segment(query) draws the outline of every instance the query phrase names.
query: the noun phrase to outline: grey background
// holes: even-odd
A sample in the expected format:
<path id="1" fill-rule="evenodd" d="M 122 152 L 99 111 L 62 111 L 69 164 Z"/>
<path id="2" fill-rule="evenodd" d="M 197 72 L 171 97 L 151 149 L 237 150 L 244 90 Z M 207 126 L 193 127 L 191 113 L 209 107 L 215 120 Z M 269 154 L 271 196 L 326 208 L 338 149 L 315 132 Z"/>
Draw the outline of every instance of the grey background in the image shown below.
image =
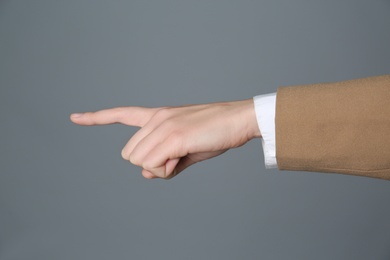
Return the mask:
<path id="1" fill-rule="evenodd" d="M 161 106 L 243 99 L 275 91 L 278 86 L 341 80 L 390 73 L 390 0 L 366 1 L 361 0 L 323 1 L 227 1 L 194 0 L 116 1 L 2 1 L 0 7 L 0 259 L 301 259 L 390 259 L 390 182 L 373 179 L 330 174 L 265 170 L 260 140 L 256 140 L 214 159 L 194 166 L 170 181 L 143 179 L 138 168 L 121 159 L 120 150 L 137 129 L 118 125 L 102 127 L 79 127 L 69 121 L 69 113 L 126 105 Z"/>

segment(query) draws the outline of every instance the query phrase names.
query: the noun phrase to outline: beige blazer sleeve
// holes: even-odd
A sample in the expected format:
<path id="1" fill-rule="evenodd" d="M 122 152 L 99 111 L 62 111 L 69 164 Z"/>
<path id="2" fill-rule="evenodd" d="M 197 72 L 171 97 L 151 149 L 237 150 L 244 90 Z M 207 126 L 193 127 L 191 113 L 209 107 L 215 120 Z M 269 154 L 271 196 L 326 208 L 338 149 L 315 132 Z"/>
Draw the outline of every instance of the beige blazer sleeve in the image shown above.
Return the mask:
<path id="1" fill-rule="evenodd" d="M 381 76 L 338 82 L 278 88 L 277 92 L 275 122 L 276 154 L 277 162 L 279 170 L 292 170 L 339 173 L 379 178 L 390 180 L 390 75 Z"/>

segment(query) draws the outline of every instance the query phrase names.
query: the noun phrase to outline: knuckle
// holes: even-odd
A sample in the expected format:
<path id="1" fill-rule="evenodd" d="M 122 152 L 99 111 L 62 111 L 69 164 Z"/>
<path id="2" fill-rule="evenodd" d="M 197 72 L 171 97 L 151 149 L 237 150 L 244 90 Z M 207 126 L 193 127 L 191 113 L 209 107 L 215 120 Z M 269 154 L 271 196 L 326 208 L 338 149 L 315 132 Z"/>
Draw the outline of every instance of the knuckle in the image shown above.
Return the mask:
<path id="1" fill-rule="evenodd" d="M 130 155 L 129 158 L 130 163 L 132 163 L 134 165 L 141 166 L 141 163 L 140 163 L 138 158 L 136 156 L 132 155 Z"/>
<path id="2" fill-rule="evenodd" d="M 150 162 L 146 161 L 143 161 L 141 166 L 142 168 L 148 171 L 152 171 L 153 169 L 152 164 Z"/>
<path id="3" fill-rule="evenodd" d="M 155 113 L 155 117 L 158 119 L 162 119 L 162 120 L 166 119 L 170 117 L 172 113 L 170 108 L 165 107 L 160 109 Z"/>
<path id="4" fill-rule="evenodd" d="M 125 160 L 129 160 L 129 157 L 125 149 L 122 149 L 121 154 L 122 158 Z"/>

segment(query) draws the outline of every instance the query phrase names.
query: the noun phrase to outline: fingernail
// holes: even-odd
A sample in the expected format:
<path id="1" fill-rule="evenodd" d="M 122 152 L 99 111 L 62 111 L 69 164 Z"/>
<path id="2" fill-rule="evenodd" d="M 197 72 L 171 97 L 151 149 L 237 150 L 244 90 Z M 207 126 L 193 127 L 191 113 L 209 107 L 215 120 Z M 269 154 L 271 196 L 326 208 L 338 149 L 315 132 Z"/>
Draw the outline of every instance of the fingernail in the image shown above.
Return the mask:
<path id="1" fill-rule="evenodd" d="M 70 116 L 73 118 L 77 118 L 83 115 L 81 114 L 83 113 L 75 113 Z"/>

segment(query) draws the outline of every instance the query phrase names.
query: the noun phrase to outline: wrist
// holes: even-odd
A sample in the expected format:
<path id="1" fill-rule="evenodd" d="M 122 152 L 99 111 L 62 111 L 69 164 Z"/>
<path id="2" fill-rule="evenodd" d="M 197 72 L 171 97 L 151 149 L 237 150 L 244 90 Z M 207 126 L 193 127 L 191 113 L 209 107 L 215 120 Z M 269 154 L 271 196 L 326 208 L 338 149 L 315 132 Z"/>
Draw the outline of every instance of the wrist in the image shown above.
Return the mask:
<path id="1" fill-rule="evenodd" d="M 243 128 L 242 130 L 245 131 L 247 138 L 248 141 L 254 138 L 261 138 L 261 132 L 258 125 L 256 115 L 254 102 L 252 98 L 246 100 L 240 101 L 235 101 L 240 103 L 239 104 L 239 105 L 242 109 L 240 114 L 239 112 L 239 119 L 238 119 Z"/>
<path id="2" fill-rule="evenodd" d="M 248 101 L 247 116 L 248 129 L 250 129 L 250 135 L 251 139 L 256 138 L 260 138 L 262 137 L 261 132 L 259 126 L 257 122 L 256 113 L 253 99 L 252 98 L 247 100 Z"/>

